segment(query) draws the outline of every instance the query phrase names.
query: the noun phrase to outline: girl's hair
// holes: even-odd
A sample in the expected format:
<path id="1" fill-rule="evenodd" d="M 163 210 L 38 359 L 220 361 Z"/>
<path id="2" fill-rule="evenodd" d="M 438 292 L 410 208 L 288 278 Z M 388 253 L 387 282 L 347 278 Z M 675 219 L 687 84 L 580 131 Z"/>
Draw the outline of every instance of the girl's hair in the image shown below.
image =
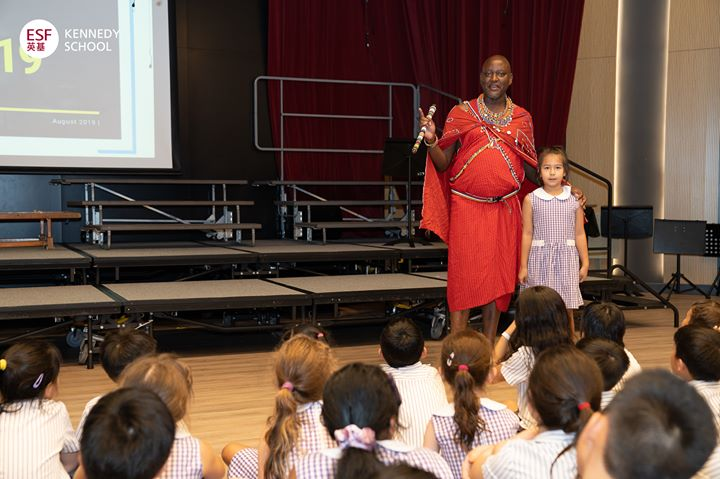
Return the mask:
<path id="1" fill-rule="evenodd" d="M 573 345 L 563 345 L 548 349 L 539 355 L 530 375 L 528 383 L 528 392 L 530 400 L 538 416 L 540 424 L 551 430 L 560 429 L 567 433 L 575 433 L 574 441 L 560 452 L 553 462 L 550 471 L 552 478 L 552 468 L 560 456 L 574 447 L 582 429 L 594 412 L 600 410 L 603 381 L 601 373 L 595 362 Z"/>
<path id="2" fill-rule="evenodd" d="M 531 348 L 535 357 L 544 350 L 550 347 L 563 344 L 571 345 L 572 341 L 569 329 L 569 320 L 564 302 L 560 295 L 551 288 L 543 286 L 534 286 L 523 291 L 518 297 L 515 316 L 516 330 L 511 339 L 511 346 L 516 350 L 523 346 Z"/>
<path id="3" fill-rule="evenodd" d="M 571 344 L 549 348 L 539 355 L 529 378 L 528 387 L 530 400 L 539 418 L 541 424 L 549 429 L 560 429 L 568 433 L 578 433 L 594 411 L 600 410 L 603 381 L 601 373 L 595 362 Z"/>
<path id="4" fill-rule="evenodd" d="M 268 426 L 265 437 L 270 453 L 264 468 L 264 477 L 271 479 L 280 479 L 288 476 L 289 472 L 287 460 L 298 438 L 300 424 L 297 415 L 297 405 L 320 400 L 322 396 L 323 388 L 335 365 L 329 346 L 325 343 L 303 335 L 298 335 L 290 338 L 280 346 L 275 359 L 275 375 L 277 390 L 275 397 L 275 410 L 273 415 L 268 418 Z"/>
<path id="5" fill-rule="evenodd" d="M 485 424 L 478 414 L 480 403 L 474 391 L 475 387 L 482 387 L 488 378 L 492 365 L 492 349 L 488 339 L 483 335 L 472 329 L 466 329 L 450 335 L 442 342 L 441 357 L 441 365 L 443 378 L 452 386 L 454 398 L 454 420 L 458 427 L 459 439 L 462 446 L 467 450 L 471 448 L 476 432 L 485 430 Z"/>
<path id="6" fill-rule="evenodd" d="M 542 184 L 541 171 L 542 164 L 545 157 L 550 154 L 554 154 L 561 157 L 564 171 L 563 179 L 567 180 L 570 173 L 569 159 L 563 146 L 547 146 L 541 148 L 538 153 L 537 168 L 536 172 L 538 181 Z"/>
<path id="7" fill-rule="evenodd" d="M 613 303 L 609 302 L 593 302 L 584 308 L 581 324 L 582 336 L 592 338 L 601 338 L 613 341 L 624 347 L 623 341 L 626 327 L 624 315 L 621 309 Z"/>
<path id="8" fill-rule="evenodd" d="M 393 421 L 397 418 L 401 400 L 392 378 L 385 373 L 377 366 L 352 363 L 343 367 L 331 376 L 324 388 L 322 417 L 324 424 L 331 436 L 335 437 L 335 431 L 341 431 L 350 425 L 371 429 L 377 439 L 383 439 L 390 434 Z M 355 447 L 345 447 L 339 461 L 336 476 L 346 479 L 363 478 L 371 476 L 379 471 L 382 465 L 374 453 L 374 441 L 369 441 L 366 449 Z"/>
<path id="9" fill-rule="evenodd" d="M 164 353 L 155 355 L 144 356 L 136 360 L 125 368 L 120 378 L 119 387 L 139 387 L 149 389 L 158 395 L 165 403 L 176 422 L 184 418 L 186 414 L 188 404 L 192 396 L 192 376 L 190 368 L 173 354 Z"/>
<path id="10" fill-rule="evenodd" d="M 330 335 L 325 329 L 318 325 L 307 323 L 302 323 L 287 329 L 283 335 L 282 340 L 284 342 L 298 335 L 302 335 L 322 342 L 328 345 L 331 345 L 330 340 Z"/>
<path id="11" fill-rule="evenodd" d="M 372 477 L 372 479 L 436 479 L 435 475 L 424 470 L 401 463 L 398 463 L 394 465 L 383 467 L 382 470 Z"/>
<path id="12" fill-rule="evenodd" d="M 689 324 L 696 324 L 710 328 L 716 328 L 720 327 L 720 302 L 710 299 L 694 303 L 691 308 L 691 312 Z"/>
<path id="13" fill-rule="evenodd" d="M 45 341 L 37 340 L 30 340 L 16 343 L 6 350 L 2 358 L 2 367 L 0 371 L 0 413 L 7 412 L 15 412 L 9 408 L 13 403 L 24 400 L 43 399 L 47 386 L 55 382 L 58 376 L 62 359 L 60 352 L 56 346 Z"/>

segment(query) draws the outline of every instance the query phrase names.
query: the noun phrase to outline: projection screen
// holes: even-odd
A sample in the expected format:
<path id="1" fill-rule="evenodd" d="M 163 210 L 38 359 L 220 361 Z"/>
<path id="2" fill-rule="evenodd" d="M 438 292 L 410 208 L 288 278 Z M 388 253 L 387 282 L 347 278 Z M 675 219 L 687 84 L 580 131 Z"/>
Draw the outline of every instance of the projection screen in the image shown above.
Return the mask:
<path id="1" fill-rule="evenodd" d="M 170 9 L 166 0 L 1 0 L 0 5 L 0 169 L 173 169 L 171 70 Z"/>

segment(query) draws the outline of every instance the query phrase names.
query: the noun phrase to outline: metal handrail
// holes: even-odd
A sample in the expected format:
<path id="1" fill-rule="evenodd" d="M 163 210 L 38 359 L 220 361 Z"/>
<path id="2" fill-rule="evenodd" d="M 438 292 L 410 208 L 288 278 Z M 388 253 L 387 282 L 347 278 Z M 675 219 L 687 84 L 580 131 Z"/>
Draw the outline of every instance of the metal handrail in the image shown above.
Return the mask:
<path id="1" fill-rule="evenodd" d="M 261 151 L 280 152 L 280 179 L 284 181 L 284 154 L 288 152 L 373 154 L 382 154 L 384 150 L 370 149 L 307 148 L 286 147 L 285 142 L 285 134 L 284 117 L 319 118 L 348 119 L 358 120 L 386 121 L 388 125 L 388 137 L 393 137 L 393 122 L 394 116 L 392 107 L 393 93 L 393 88 L 409 88 L 413 94 L 414 112 L 419 100 L 418 87 L 410 83 L 365 81 L 355 80 L 341 80 L 314 78 L 271 76 L 264 75 L 256 77 L 253 83 L 254 129 L 254 143 L 256 148 Z M 388 101 L 387 114 L 375 116 L 349 115 L 340 115 L 328 113 L 285 112 L 285 82 L 298 82 L 328 84 L 337 84 L 367 86 L 380 86 L 387 87 L 388 95 Z M 259 136 L 258 88 L 261 81 L 280 81 L 279 99 L 280 103 L 280 145 L 276 147 L 260 145 Z M 417 119 L 415 115 L 415 128 L 417 130 Z"/>
<path id="2" fill-rule="evenodd" d="M 607 186 L 608 222 L 608 226 L 610 223 L 610 218 L 612 218 L 613 198 L 613 187 L 611 182 L 607 179 L 593 171 L 571 160 L 569 162 L 571 166 L 600 181 Z M 612 230 L 609 226 L 607 229 L 607 244 L 606 249 L 607 253 L 606 264 L 606 275 L 609 279 L 612 274 Z"/>

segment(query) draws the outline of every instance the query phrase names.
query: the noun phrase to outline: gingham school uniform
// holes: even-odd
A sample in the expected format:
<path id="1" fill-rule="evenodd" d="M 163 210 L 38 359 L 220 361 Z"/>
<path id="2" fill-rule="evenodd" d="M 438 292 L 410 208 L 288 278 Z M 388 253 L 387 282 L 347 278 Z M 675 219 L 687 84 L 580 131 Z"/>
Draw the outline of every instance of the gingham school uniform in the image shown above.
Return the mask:
<path id="1" fill-rule="evenodd" d="M 641 372 L 642 372 L 642 368 L 632 353 L 626 349 L 624 349 L 629 359 L 629 364 L 628 369 L 612 390 L 616 393 L 620 391 L 624 386 L 625 382 L 631 377 Z"/>
<path id="2" fill-rule="evenodd" d="M 76 436 L 79 442 L 81 440 L 84 427 L 87 417 L 92 409 L 103 396 L 100 395 L 93 398 L 87 402 L 85 406 L 78 424 L 76 431 Z"/>
<path id="3" fill-rule="evenodd" d="M 398 421 L 399 425 L 397 429 L 395 439 L 414 447 L 423 447 L 425 430 L 433 412 L 447 405 L 447 397 L 442 380 L 437 370 L 429 365 L 418 362 L 410 366 L 394 368 L 386 364 L 381 365 L 382 369 L 394 379 L 402 401 L 399 411 Z"/>
<path id="4" fill-rule="evenodd" d="M 503 377 L 507 383 L 516 387 L 518 392 L 518 415 L 520 418 L 520 426 L 524 429 L 528 429 L 536 425 L 536 421 L 532 415 L 529 405 L 527 394 L 528 384 L 528 380 L 535 361 L 534 353 L 530 347 L 522 346 L 500 365 L 500 369 Z"/>
<path id="5" fill-rule="evenodd" d="M 483 467 L 483 478 L 488 479 L 575 479 L 577 475 L 577 467 L 576 452 L 574 446 L 559 456 L 562 451 L 571 444 L 575 437 L 575 433 L 566 433 L 561 430 L 551 430 L 539 434 L 531 440 L 515 439 L 506 443 L 498 453 L 488 458 Z"/>
<path id="6" fill-rule="evenodd" d="M 700 478 L 720 478 L 720 382 L 716 381 L 706 381 L 694 380 L 689 382 L 705 400 L 709 406 L 712 412 L 718 434 L 718 444 L 703 468 L 697 477 Z"/>
<path id="7" fill-rule="evenodd" d="M 176 426 L 176 430 L 175 439 L 168 459 L 163 470 L 155 479 L 202 479 L 203 475 L 203 468 L 200 450 L 200 441 L 191 435 L 184 421 L 179 421 Z"/>
<path id="8" fill-rule="evenodd" d="M 60 460 L 60 453 L 73 453 L 79 451 L 79 444 L 72 427 L 69 415 L 64 403 L 52 400 L 36 400 L 17 401 L 7 406 L 10 412 L 0 412 L 0 478 L 17 479 L 25 478 L 40 479 L 49 479 L 70 478 Z"/>
<path id="9" fill-rule="evenodd" d="M 395 440 L 384 440 L 378 441 L 374 452 L 378 460 L 385 465 L 392 465 L 400 463 L 404 463 L 435 475 L 439 479 L 452 479 L 453 476 L 448 465 L 438 453 L 424 448 L 415 448 Z M 299 460 L 296 464 L 296 479 L 331 479 L 336 477 L 337 464 L 342 455 L 342 449 L 336 448 L 309 454 Z"/>
<path id="10" fill-rule="evenodd" d="M 299 422 L 298 441 L 289 456 L 286 471 L 290 472 L 299 458 L 309 453 L 316 452 L 335 447 L 337 443 L 330 436 L 321 421 L 322 401 L 317 401 L 298 405 L 296 415 Z M 236 453 L 233 457 L 229 466 L 228 477 L 232 479 L 236 478 L 251 479 L 257 478 L 259 465 L 258 452 L 257 448 L 246 448 Z"/>
<path id="11" fill-rule="evenodd" d="M 513 437 L 517 432 L 519 425 L 519 417 L 504 405 L 486 398 L 481 398 L 478 415 L 484 423 L 484 430 L 477 430 L 474 437 L 470 450 L 481 445 L 494 444 Z M 461 467 L 468 451 L 464 449 L 459 438 L 459 428 L 454 419 L 455 409 L 453 405 L 449 405 L 434 413 L 431 420 L 433 425 L 436 440 L 440 449 L 440 454 L 450 467 L 453 475 L 456 479 L 461 478 Z"/>
<path id="12" fill-rule="evenodd" d="M 575 242 L 576 211 L 580 206 L 578 200 L 572 195 L 570 186 L 564 186 L 561 195 L 555 196 L 548 193 L 542 188 L 535 189 L 530 195 L 533 219 L 533 239 L 529 254 L 527 284 L 521 285 L 521 291 L 526 288 L 541 285 L 549 287 L 558 292 L 568 309 L 576 309 L 584 304 L 580 291 L 579 272 L 580 264 L 578 252 Z"/>

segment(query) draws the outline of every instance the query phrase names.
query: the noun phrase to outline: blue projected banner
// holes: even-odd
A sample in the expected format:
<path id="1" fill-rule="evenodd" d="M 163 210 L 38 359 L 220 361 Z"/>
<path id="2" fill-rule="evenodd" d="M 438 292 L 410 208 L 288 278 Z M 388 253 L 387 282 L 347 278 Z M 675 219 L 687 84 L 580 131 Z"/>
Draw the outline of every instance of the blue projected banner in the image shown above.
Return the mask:
<path id="1" fill-rule="evenodd" d="M 13 168 L 168 169 L 173 167 L 172 157 L 169 16 L 167 0 L 3 0 L 0 4 L 0 166 Z"/>

